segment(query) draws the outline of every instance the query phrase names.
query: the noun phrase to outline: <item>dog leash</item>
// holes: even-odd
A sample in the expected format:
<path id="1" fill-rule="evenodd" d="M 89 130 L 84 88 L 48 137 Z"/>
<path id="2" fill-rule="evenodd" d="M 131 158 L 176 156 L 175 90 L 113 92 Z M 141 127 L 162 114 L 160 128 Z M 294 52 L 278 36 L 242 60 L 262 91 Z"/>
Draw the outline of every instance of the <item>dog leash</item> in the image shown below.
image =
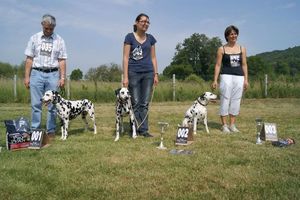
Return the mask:
<path id="1" fill-rule="evenodd" d="M 57 87 L 57 92 L 63 97 L 65 97 L 66 92 L 64 87 Z"/>
<path id="2" fill-rule="evenodd" d="M 155 87 L 155 85 L 152 90 L 151 100 L 150 100 L 147 113 L 146 113 L 145 117 L 139 125 L 138 121 L 135 116 L 135 114 L 133 111 L 133 115 L 135 119 L 137 125 L 137 129 L 136 127 L 137 131 L 140 127 L 145 121 L 149 113 L 150 107 L 150 106 L 152 103 L 154 95 Z M 131 104 L 131 99 L 130 102 Z"/>

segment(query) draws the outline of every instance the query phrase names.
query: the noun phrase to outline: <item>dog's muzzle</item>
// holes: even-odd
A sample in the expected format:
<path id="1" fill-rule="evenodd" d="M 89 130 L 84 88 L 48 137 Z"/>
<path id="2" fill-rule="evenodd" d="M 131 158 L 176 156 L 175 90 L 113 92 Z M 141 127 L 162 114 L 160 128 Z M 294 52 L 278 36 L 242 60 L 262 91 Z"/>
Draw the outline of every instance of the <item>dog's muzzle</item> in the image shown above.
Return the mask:
<path id="1" fill-rule="evenodd" d="M 45 101 L 43 98 L 39 100 L 43 103 L 41 104 L 44 104 L 46 106 L 48 106 L 51 101 L 49 100 Z"/>

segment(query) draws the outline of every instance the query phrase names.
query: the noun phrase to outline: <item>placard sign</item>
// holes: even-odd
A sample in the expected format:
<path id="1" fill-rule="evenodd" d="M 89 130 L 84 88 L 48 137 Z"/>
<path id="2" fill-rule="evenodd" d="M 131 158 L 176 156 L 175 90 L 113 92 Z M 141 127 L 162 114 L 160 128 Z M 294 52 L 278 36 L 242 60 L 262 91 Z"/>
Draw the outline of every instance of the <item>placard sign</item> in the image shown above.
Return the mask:
<path id="1" fill-rule="evenodd" d="M 175 144 L 178 145 L 186 145 L 190 144 L 192 140 L 193 140 L 192 135 L 191 127 L 178 127 L 177 132 Z"/>
<path id="2" fill-rule="evenodd" d="M 42 130 L 33 130 L 32 132 L 31 130 L 31 135 L 29 147 L 27 148 L 32 149 L 40 149 L 42 147 L 43 139 L 44 131 Z"/>
<path id="3" fill-rule="evenodd" d="M 261 133 L 261 139 L 267 141 L 278 141 L 277 131 L 276 124 L 274 123 L 264 123 Z"/>

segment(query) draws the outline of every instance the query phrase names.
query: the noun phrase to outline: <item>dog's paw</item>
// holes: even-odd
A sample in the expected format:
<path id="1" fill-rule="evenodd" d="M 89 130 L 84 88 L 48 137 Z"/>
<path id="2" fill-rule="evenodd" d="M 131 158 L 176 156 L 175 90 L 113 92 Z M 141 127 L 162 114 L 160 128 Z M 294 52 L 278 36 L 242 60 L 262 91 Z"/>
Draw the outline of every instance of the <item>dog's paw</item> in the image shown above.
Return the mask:
<path id="1" fill-rule="evenodd" d="M 67 136 L 63 136 L 59 139 L 65 141 L 67 138 Z"/>
<path id="2" fill-rule="evenodd" d="M 194 135 L 198 134 L 196 133 L 198 132 L 193 132 Z"/>
<path id="3" fill-rule="evenodd" d="M 119 137 L 116 137 L 114 141 L 117 142 L 119 139 Z"/>
<path id="4" fill-rule="evenodd" d="M 136 133 L 135 135 L 132 136 L 133 139 L 136 139 L 137 137 Z"/>

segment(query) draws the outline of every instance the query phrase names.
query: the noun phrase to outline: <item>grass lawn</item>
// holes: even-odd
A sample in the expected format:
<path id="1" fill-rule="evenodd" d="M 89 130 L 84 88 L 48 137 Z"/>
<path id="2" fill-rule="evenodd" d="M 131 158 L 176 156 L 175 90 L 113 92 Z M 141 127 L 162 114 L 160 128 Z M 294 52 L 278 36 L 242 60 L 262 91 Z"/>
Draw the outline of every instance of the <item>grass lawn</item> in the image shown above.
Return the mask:
<path id="1" fill-rule="evenodd" d="M 5 149 L 5 127 L 3 121 L 23 116 L 30 119 L 30 106 L 26 104 L 0 104 L 1 115 L 0 138 L 0 144 L 2 148 L 0 155 L 0 199 L 28 199 L 32 200 L 39 199 L 174 199 L 278 199 L 299 199 L 300 193 L 300 134 L 300 99 L 246 99 L 242 101 L 241 112 L 236 124 L 241 133 L 226 135 L 221 133 L 218 113 L 219 103 L 208 105 L 208 125 L 211 133 L 207 134 L 202 123 L 198 127 L 198 131 L 193 143 L 187 146 L 174 146 L 177 129 L 177 124 L 181 123 L 185 111 L 193 102 L 168 102 L 151 104 L 150 117 L 150 132 L 156 137 L 131 139 L 128 135 L 128 128 L 118 142 L 114 142 L 115 121 L 114 117 L 114 103 L 96 104 L 96 117 L 98 128 L 98 134 L 94 136 L 92 130 L 84 132 L 83 123 L 79 117 L 71 122 L 67 141 L 59 141 L 60 133 L 49 147 L 38 150 L 23 150 L 11 152 Z M 276 123 L 279 138 L 293 137 L 296 141 L 295 145 L 285 148 L 273 147 L 270 142 L 266 142 L 262 145 L 256 145 L 256 134 L 255 118 L 259 116 L 266 122 Z M 165 150 L 157 149 L 160 139 L 159 120 L 170 124 L 164 136 L 164 145 L 169 149 Z M 190 150 L 194 154 L 186 155 L 174 155 L 169 152 L 174 149 Z"/>

